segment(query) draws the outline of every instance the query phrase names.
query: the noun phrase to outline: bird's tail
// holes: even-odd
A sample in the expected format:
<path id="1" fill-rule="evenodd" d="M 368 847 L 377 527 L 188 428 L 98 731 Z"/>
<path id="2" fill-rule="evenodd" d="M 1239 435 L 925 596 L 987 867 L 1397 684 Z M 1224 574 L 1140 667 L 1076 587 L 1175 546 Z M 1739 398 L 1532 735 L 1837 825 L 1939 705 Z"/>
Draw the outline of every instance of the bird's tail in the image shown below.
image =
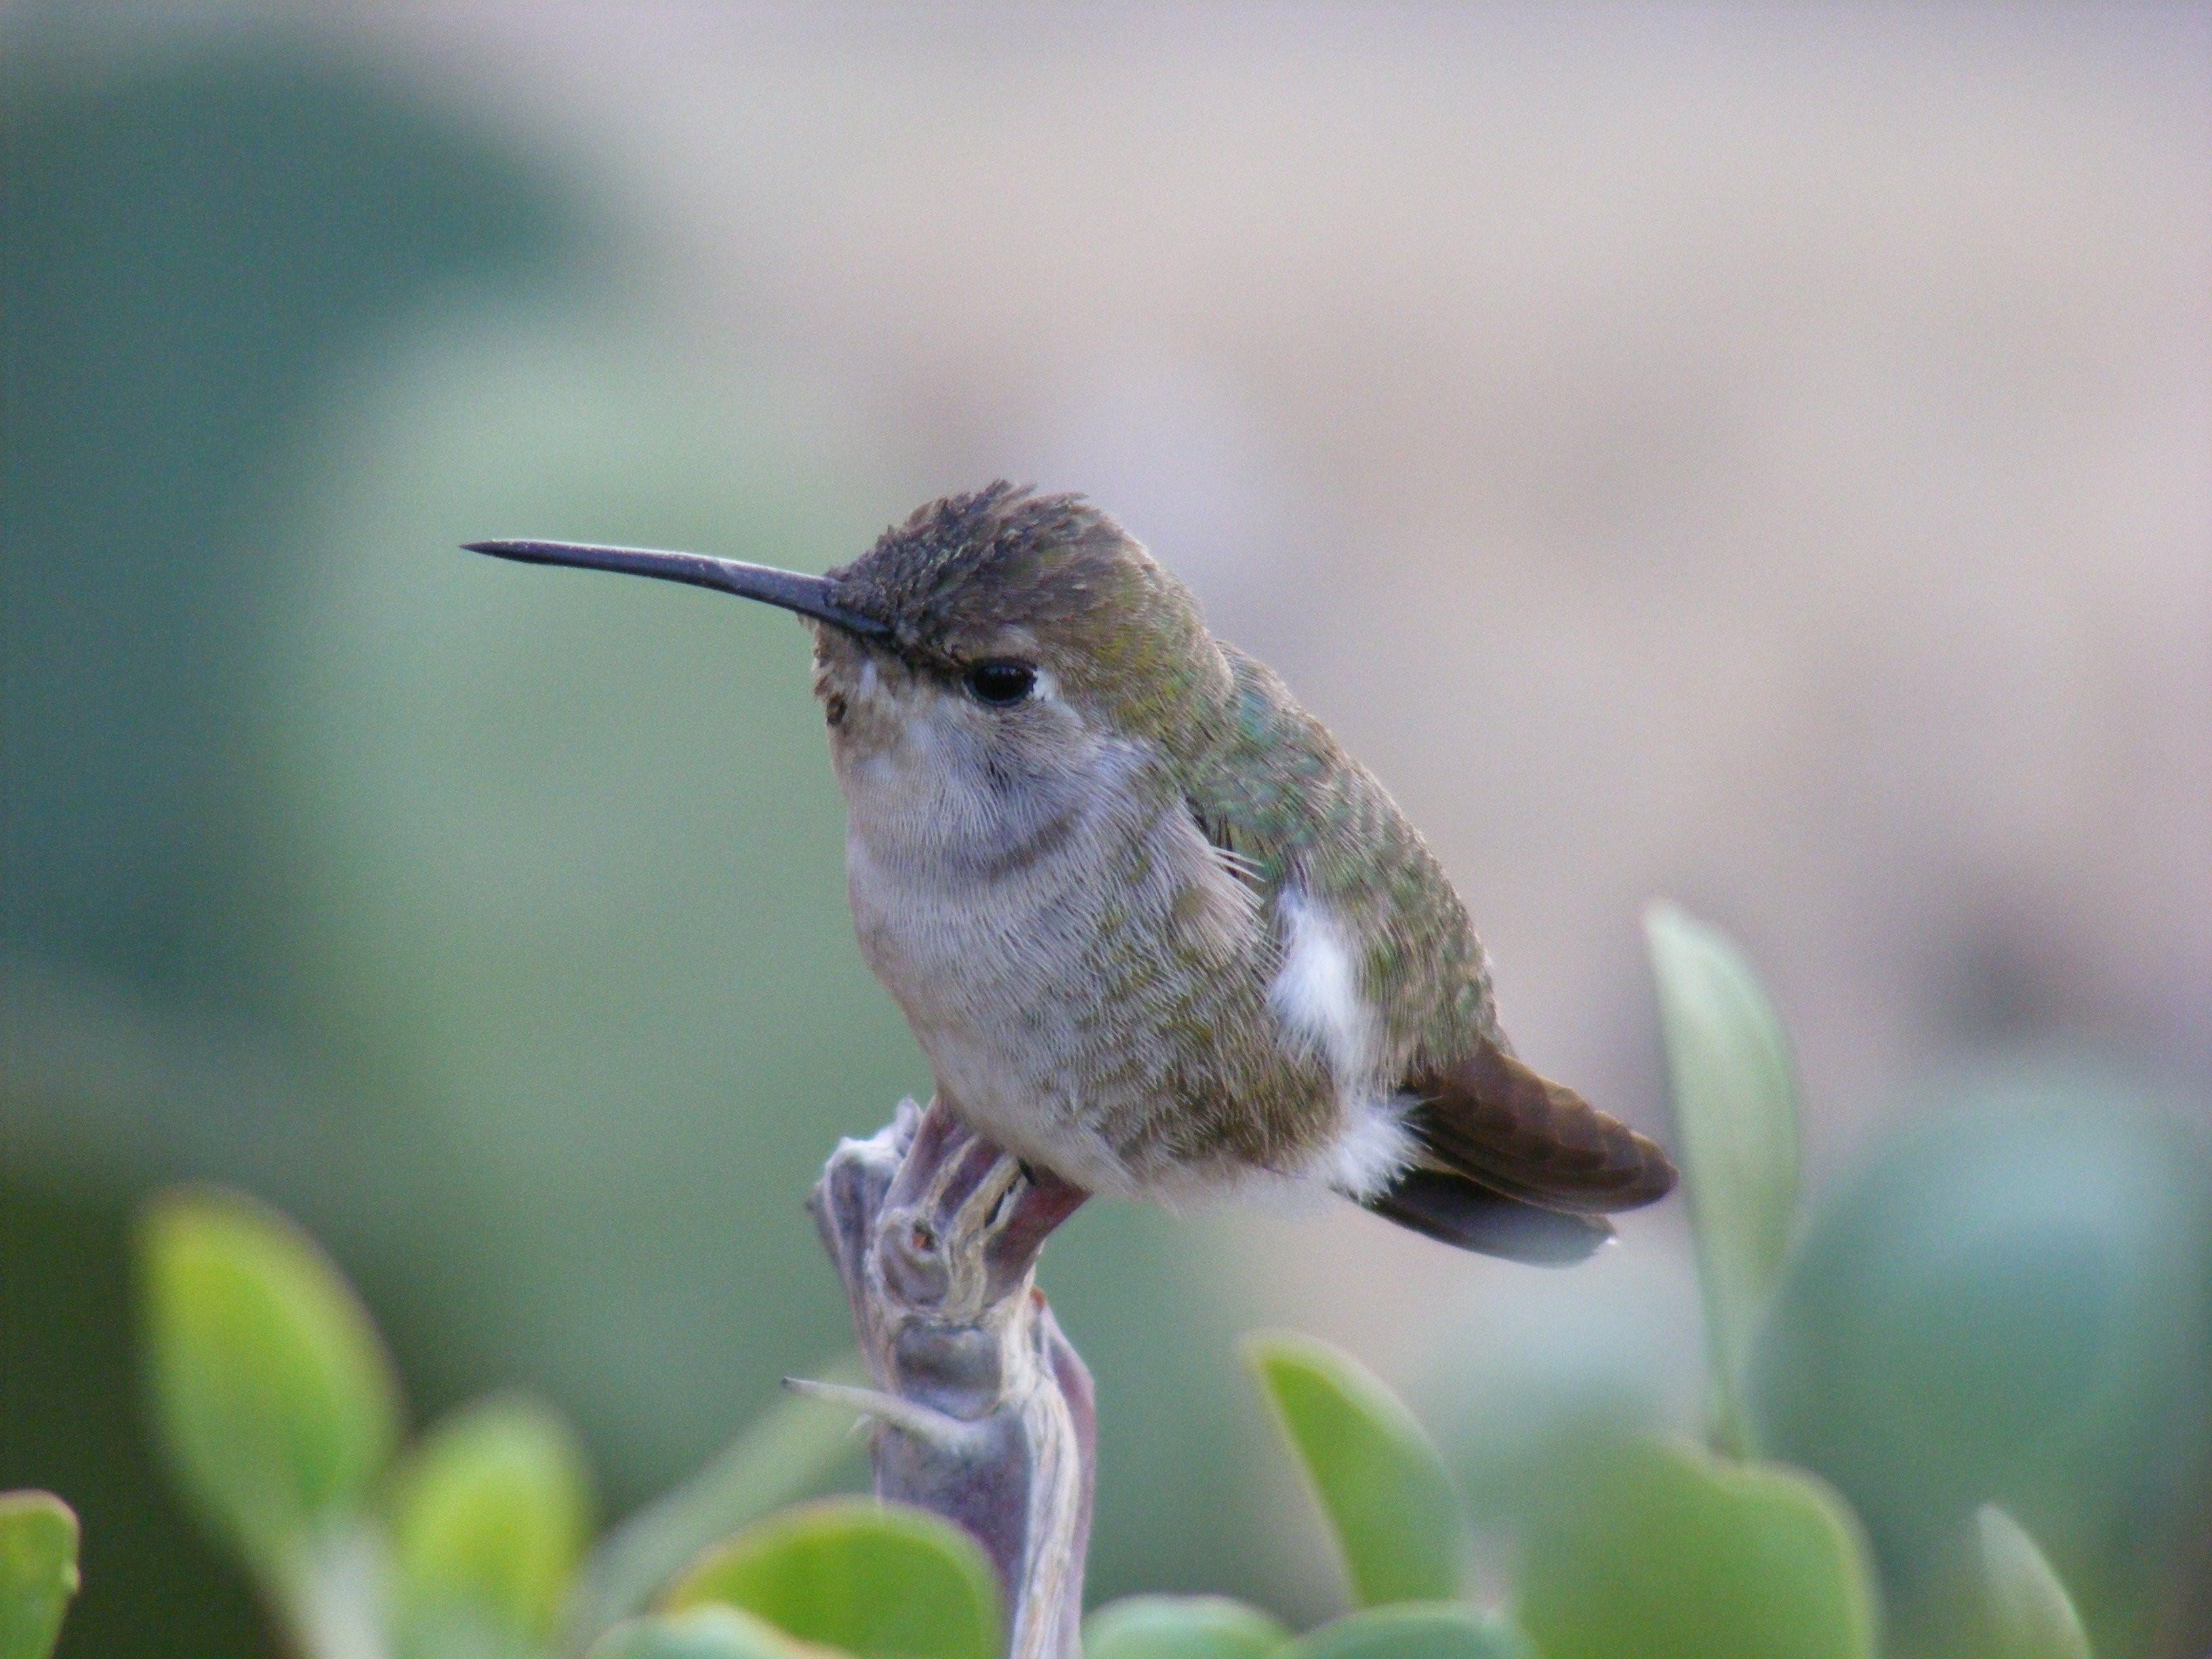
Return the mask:
<path id="1" fill-rule="evenodd" d="M 1408 1082 L 1414 1103 L 1405 1119 L 1419 1148 L 1419 1162 L 1365 1203 L 1371 1211 L 1419 1232 L 1465 1249 L 1527 1262 L 1561 1265 L 1582 1260 L 1613 1235 L 1604 1215 L 1649 1204 L 1674 1186 L 1676 1173 L 1663 1148 L 1591 1106 L 1572 1091 L 1544 1079 L 1493 1042 L 1485 1042 L 1470 1057 Z"/>

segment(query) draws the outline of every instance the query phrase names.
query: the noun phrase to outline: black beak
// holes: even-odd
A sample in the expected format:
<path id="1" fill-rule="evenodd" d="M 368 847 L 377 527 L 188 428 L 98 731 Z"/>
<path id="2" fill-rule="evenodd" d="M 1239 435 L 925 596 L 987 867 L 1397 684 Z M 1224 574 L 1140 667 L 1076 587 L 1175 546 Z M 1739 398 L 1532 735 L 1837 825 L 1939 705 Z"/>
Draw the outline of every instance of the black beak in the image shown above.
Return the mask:
<path id="1" fill-rule="evenodd" d="M 717 590 L 760 601 L 820 620 L 862 637 L 880 638 L 890 634 L 887 625 L 839 604 L 829 579 L 739 562 L 686 553 L 532 540 L 498 540 L 464 544 L 466 550 L 522 562 L 598 569 L 641 575 Z"/>

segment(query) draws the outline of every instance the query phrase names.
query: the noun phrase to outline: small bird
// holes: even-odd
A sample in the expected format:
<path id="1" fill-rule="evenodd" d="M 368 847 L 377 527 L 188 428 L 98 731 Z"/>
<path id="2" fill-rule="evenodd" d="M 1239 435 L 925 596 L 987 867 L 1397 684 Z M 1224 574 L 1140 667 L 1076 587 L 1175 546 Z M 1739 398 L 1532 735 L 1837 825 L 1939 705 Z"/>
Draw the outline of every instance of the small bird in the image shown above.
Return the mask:
<path id="1" fill-rule="evenodd" d="M 924 505 L 852 563 L 817 577 L 697 555 L 538 541 L 471 543 L 469 550 L 524 562 L 638 574 L 724 591 L 797 612 L 814 635 L 814 682 L 848 814 L 848 892 L 862 954 L 909 1022 L 944 1103 L 1003 1149 L 1090 1192 L 1170 1201 L 1263 1176 L 1322 1185 L 1403 1226 L 1464 1249 L 1540 1264 L 1579 1261 L 1612 1236 L 1606 1215 L 1662 1198 L 1675 1178 L 1662 1149 L 1516 1059 L 1499 1026 L 1486 954 L 1439 862 L 1384 789 L 1262 664 L 1211 635 L 1194 596 L 1108 514 L 1076 495 L 1043 495 L 1002 483 Z"/>

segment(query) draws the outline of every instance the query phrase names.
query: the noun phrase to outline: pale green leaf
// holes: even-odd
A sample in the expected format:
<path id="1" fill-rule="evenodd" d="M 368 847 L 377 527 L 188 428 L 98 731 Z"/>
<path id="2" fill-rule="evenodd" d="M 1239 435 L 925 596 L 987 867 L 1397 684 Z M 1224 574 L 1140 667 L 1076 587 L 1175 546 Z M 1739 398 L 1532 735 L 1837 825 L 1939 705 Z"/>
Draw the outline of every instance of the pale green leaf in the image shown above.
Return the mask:
<path id="1" fill-rule="evenodd" d="M 708 1606 L 678 1613 L 631 1620 L 617 1625 L 590 1649 L 588 1659 L 804 1659 L 816 1652 L 756 1616 L 727 1606 Z"/>
<path id="2" fill-rule="evenodd" d="M 1263 1384 L 1335 1537 L 1356 1602 L 1363 1606 L 1446 1598 L 1456 1594 L 1468 1546 L 1468 1528 L 1461 1502 L 1433 1441 L 1395 1394 L 1346 1354 L 1314 1340 L 1286 1335 L 1262 1335 L 1249 1341 L 1246 1353 Z"/>
<path id="3" fill-rule="evenodd" d="M 1995 1504 L 1984 1504 L 1977 1513 L 1977 1528 L 1985 1601 L 1995 1644 L 1990 1659 L 2091 1659 L 2091 1646 L 2070 1596 L 2037 1543 L 2009 1515 Z"/>
<path id="4" fill-rule="evenodd" d="M 50 1493 L 36 1491 L 0 1492 L 0 1659 L 46 1659 L 56 1644 L 66 1609 L 79 1588 L 77 1519 L 69 1506 Z"/>
<path id="5" fill-rule="evenodd" d="M 1669 904 L 1656 904 L 1646 914 L 1646 930 L 1668 1067 L 1678 1148 L 1692 1223 L 1712 1364 L 1717 1443 L 1741 1455 L 1752 1450 L 1744 1397 L 1746 1358 L 1789 1245 L 1798 1186 L 1798 1138 L 1794 1071 L 1782 1027 L 1754 973 L 1724 934 Z"/>
<path id="6" fill-rule="evenodd" d="M 590 1553 L 573 1595 L 567 1625 L 569 1647 L 582 1647 L 618 1621 L 644 1609 L 672 1579 L 713 1545 L 777 1507 L 814 1490 L 835 1465 L 855 1453 L 852 1413 L 805 1396 L 787 1393 L 755 1419 L 701 1471 L 617 1527 Z M 851 1361 L 816 1370 L 829 1380 L 865 1381 Z"/>
<path id="7" fill-rule="evenodd" d="M 276 1212 L 234 1195 L 194 1192 L 159 1199 L 144 1217 L 140 1242 L 148 1368 L 160 1437 L 185 1490 L 206 1516 L 266 1575 L 281 1577 L 301 1547 L 362 1505 L 391 1455 L 399 1432 L 399 1395 L 395 1376 L 368 1316 L 334 1266 L 310 1240 Z"/>
<path id="8" fill-rule="evenodd" d="M 1509 1619 L 1453 1602 L 1410 1603 L 1361 1611 L 1319 1627 L 1285 1650 L 1282 1659 L 1539 1659 L 1527 1636 Z"/>
<path id="9" fill-rule="evenodd" d="M 1085 1623 L 1082 1646 L 1084 1659 L 1266 1659 L 1290 1638 L 1286 1629 L 1268 1615 L 1242 1602 L 1221 1596 L 1149 1595 L 1124 1598 L 1094 1612 Z"/>
<path id="10" fill-rule="evenodd" d="M 743 1608 L 799 1640 L 842 1649 L 864 1659 L 996 1659 L 1002 1640 L 1000 1593 L 993 1569 L 973 1539 L 949 1522 L 918 1510 L 858 1499 L 835 1499 L 793 1507 L 755 1523 L 702 1559 L 672 1589 L 666 1601 L 672 1612 L 718 1602 Z"/>
<path id="11" fill-rule="evenodd" d="M 474 1633 L 478 1646 L 522 1651 L 536 1647 L 550 1633 L 590 1532 L 590 1480 L 580 1449 L 565 1423 L 545 1407 L 517 1399 L 477 1404 L 441 1424 L 401 1464 L 394 1483 L 392 1511 L 398 1597 L 404 1624 L 421 1646 L 422 1633 L 453 1631 Z"/>
<path id="12" fill-rule="evenodd" d="M 1523 1540 L 1518 1619 L 1547 1659 L 1874 1659 L 1877 1620 L 1869 1565 L 1854 1521 L 1839 1499 L 1814 1479 L 1779 1465 L 1721 1461 L 1694 1447 L 1646 1438 L 1607 1437 L 1565 1457 Z"/>

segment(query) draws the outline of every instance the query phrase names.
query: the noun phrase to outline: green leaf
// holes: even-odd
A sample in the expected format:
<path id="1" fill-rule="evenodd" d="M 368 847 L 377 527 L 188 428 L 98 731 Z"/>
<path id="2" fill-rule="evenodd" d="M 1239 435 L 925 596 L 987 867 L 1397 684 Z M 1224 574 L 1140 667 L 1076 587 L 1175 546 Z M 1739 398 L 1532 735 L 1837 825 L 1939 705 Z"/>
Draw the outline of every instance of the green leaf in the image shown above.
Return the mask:
<path id="1" fill-rule="evenodd" d="M 1266 1659 L 1290 1638 L 1287 1630 L 1267 1614 L 1235 1600 L 1215 1595 L 1155 1595 L 1126 1597 L 1094 1612 L 1085 1623 L 1082 1644 L 1083 1659 Z"/>
<path id="2" fill-rule="evenodd" d="M 1316 1629 L 1285 1650 L 1283 1659 L 1539 1659 L 1527 1636 L 1508 1619 L 1452 1602 L 1411 1603 L 1358 1612 Z"/>
<path id="3" fill-rule="evenodd" d="M 1996 1644 L 1991 1659 L 2091 1659 L 2091 1647 L 2071 1598 L 2034 1540 L 1999 1506 L 1984 1504 L 1977 1513 L 1977 1528 L 1987 1611 Z"/>
<path id="4" fill-rule="evenodd" d="M 300 1231 L 273 1212 L 233 1194 L 191 1192 L 159 1199 L 144 1215 L 140 1243 L 149 1377 L 159 1432 L 186 1492 L 264 1575 L 283 1576 L 304 1545 L 361 1505 L 392 1453 L 399 1430 L 398 1382 L 368 1316 L 334 1266 Z"/>
<path id="5" fill-rule="evenodd" d="M 1980 1577 L 1972 1546 L 1978 1506 L 1992 1500 L 2034 1525 L 2100 1652 L 2154 1653 L 2188 1600 L 2171 1565 L 2197 1544 L 2198 1513 L 2212 1482 L 2212 1173 L 2203 1133 L 2204 1103 L 2148 1099 L 2100 1073 L 2039 1061 L 1984 1073 L 1889 1137 L 1866 1167 L 1837 1185 L 1793 1251 L 1753 1370 L 1763 1445 L 1835 1485 L 1863 1519 L 1881 1560 L 1899 1575 L 1895 1634 L 1900 1651 L 1941 1652 Z M 1935 1563 L 1965 1585 L 1948 1596 L 1926 1595 Z"/>
<path id="6" fill-rule="evenodd" d="M 617 1526 L 589 1555 L 573 1595 L 567 1624 L 570 1647 L 581 1647 L 620 1620 L 640 1611 L 678 1573 L 718 1541 L 778 1506 L 802 1496 L 855 1448 L 852 1413 L 807 1397 L 788 1393 L 753 1421 L 700 1472 Z M 866 1376 L 850 1359 L 815 1372 L 830 1380 L 863 1382 Z"/>
<path id="7" fill-rule="evenodd" d="M 1279 1423 L 1304 1468 L 1336 1540 L 1356 1602 L 1363 1606 L 1448 1598 L 1456 1594 L 1469 1540 L 1468 1524 L 1457 1494 L 1434 1443 L 1396 1395 L 1351 1358 L 1322 1342 L 1290 1335 L 1261 1335 L 1248 1341 L 1246 1352 L 1275 1407 Z"/>
<path id="8" fill-rule="evenodd" d="M 709 1606 L 679 1613 L 627 1620 L 613 1628 L 589 1650 L 588 1659 L 801 1659 L 811 1650 L 756 1616 L 726 1606 Z"/>
<path id="9" fill-rule="evenodd" d="M 475 1633 L 478 1644 L 522 1650 L 541 1644 L 550 1632 L 590 1532 L 590 1482 L 581 1451 L 565 1423 L 548 1409 L 526 1401 L 507 1400 L 479 1403 L 441 1424 L 401 1465 L 393 1491 L 392 1516 L 399 1606 L 409 1629 L 418 1631 L 461 1627 Z"/>
<path id="10" fill-rule="evenodd" d="M 1799 1176 L 1794 1070 L 1781 1024 L 1751 968 L 1724 934 L 1663 902 L 1647 910 L 1645 924 L 1668 1066 L 1677 1138 L 1692 1222 L 1713 1371 L 1716 1443 L 1741 1456 L 1753 1449 L 1744 1395 L 1747 1357 L 1789 1246 Z"/>
<path id="11" fill-rule="evenodd" d="M 1825 1486 L 1780 1465 L 1722 1461 L 1685 1443 L 1611 1436 L 1571 1454 L 1523 1541 L 1519 1620 L 1547 1659 L 1873 1659 L 1877 1616 L 1865 1553 L 1850 1513 Z"/>
<path id="12" fill-rule="evenodd" d="M 68 1604 L 78 1590 L 79 1522 L 70 1507 L 52 1494 L 36 1490 L 0 1493 L 0 1659 L 46 1659 L 55 1645 Z"/>
<path id="13" fill-rule="evenodd" d="M 757 1522 L 704 1557 L 672 1589 L 666 1601 L 670 1611 L 720 1602 L 753 1613 L 796 1638 L 844 1650 L 864 1659 L 996 1659 L 1003 1639 L 1000 1596 L 994 1572 L 974 1540 L 949 1522 L 921 1510 L 860 1499 L 835 1499 L 793 1507 Z"/>

